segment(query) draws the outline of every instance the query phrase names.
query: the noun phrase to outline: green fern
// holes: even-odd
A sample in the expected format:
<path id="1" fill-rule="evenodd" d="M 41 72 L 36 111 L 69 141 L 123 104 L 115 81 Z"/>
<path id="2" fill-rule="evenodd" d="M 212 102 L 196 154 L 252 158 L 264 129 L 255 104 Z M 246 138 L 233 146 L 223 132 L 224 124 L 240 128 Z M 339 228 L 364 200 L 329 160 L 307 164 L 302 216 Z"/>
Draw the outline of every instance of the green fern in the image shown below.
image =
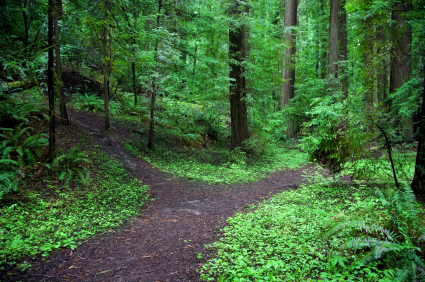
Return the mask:
<path id="1" fill-rule="evenodd" d="M 87 154 L 81 151 L 77 148 L 73 146 L 67 153 L 60 155 L 56 157 L 52 164 L 44 164 L 50 169 L 57 174 L 59 180 L 64 181 L 65 184 L 69 183 L 73 178 L 77 177 L 86 184 L 90 176 L 89 171 L 86 166 L 91 163 L 88 158 Z"/>
<path id="2" fill-rule="evenodd" d="M 23 127 L 26 125 L 23 123 L 13 130 L 9 129 L 5 130 L 4 128 L 4 133 L 0 134 L 0 141 L 2 138 L 0 149 L 0 155 L 2 160 L 8 159 L 12 160 L 16 162 L 18 167 L 22 168 L 28 165 L 36 164 L 36 157 L 41 158 L 41 151 L 48 143 L 47 137 L 46 139 L 44 134 L 39 133 L 35 135 L 31 135 L 27 132 L 33 128 L 29 127 Z"/>
<path id="3" fill-rule="evenodd" d="M 16 192 L 17 190 L 19 180 L 17 174 L 11 171 L 0 171 L 0 192 L 1 194 L 6 193 L 8 193 L 12 191 Z"/>
<path id="4" fill-rule="evenodd" d="M 75 105 L 77 109 L 96 112 L 104 110 L 103 109 L 104 105 L 104 101 L 96 96 L 97 95 L 92 95 L 86 94 L 82 95 L 78 93 L 76 93 L 75 98 L 76 96 L 76 101 Z"/>
<path id="5" fill-rule="evenodd" d="M 328 238 L 336 235 L 342 232 L 348 232 L 352 235 L 345 244 L 348 249 L 365 251 L 364 255 L 357 258 L 352 264 L 368 264 L 379 260 L 385 268 L 394 270 L 396 281 L 424 281 L 425 277 L 425 265 L 422 250 L 425 246 L 423 242 L 425 238 L 425 228 L 422 208 L 416 202 L 412 191 L 410 187 L 405 187 L 403 191 L 395 190 L 388 191 L 387 195 L 378 189 L 377 193 L 379 196 L 379 205 L 370 205 L 369 218 L 365 219 L 355 219 L 339 223 L 330 228 L 323 236 L 323 238 Z M 382 216 L 378 217 L 375 212 L 377 210 Z M 422 276 L 422 280 L 418 278 Z"/>

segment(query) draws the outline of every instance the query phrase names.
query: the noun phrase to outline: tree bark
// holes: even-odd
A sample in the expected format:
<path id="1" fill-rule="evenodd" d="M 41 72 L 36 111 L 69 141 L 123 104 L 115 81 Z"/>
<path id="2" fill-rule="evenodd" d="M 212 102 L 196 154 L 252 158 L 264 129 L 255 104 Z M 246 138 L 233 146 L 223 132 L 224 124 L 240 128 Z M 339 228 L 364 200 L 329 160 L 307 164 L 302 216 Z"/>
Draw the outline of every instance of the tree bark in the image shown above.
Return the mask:
<path id="1" fill-rule="evenodd" d="M 107 24 L 108 16 L 108 0 L 105 0 L 104 21 L 105 21 L 104 26 L 103 50 L 104 54 L 104 87 L 103 91 L 104 96 L 104 100 L 105 122 L 105 130 L 109 130 L 110 128 L 109 106 L 109 73 L 110 59 L 108 55 L 108 28 Z"/>
<path id="2" fill-rule="evenodd" d="M 392 57 L 390 76 L 390 93 L 396 92 L 403 84 L 409 80 L 411 73 L 410 60 L 411 54 L 412 32 L 412 27 L 408 22 L 405 14 L 410 11 L 411 5 L 411 0 L 404 0 L 399 3 L 398 2 L 392 11 L 391 18 L 393 25 L 392 30 L 393 34 L 394 46 L 392 50 L 391 59 Z M 413 126 L 412 117 L 405 117 L 402 122 L 403 124 L 405 136 L 407 139 L 411 140 L 413 136 Z"/>
<path id="3" fill-rule="evenodd" d="M 151 151 L 155 149 L 154 136 L 155 131 L 154 130 L 155 105 L 156 93 L 156 82 L 155 78 L 153 78 L 152 85 L 151 106 L 150 104 L 151 109 L 150 118 L 150 124 L 148 142 L 148 147 Z M 157 25 L 157 29 L 159 29 L 160 23 L 160 14 L 162 7 L 162 0 L 159 0 L 158 5 Z M 158 59 L 158 36 L 157 38 L 156 36 L 154 57 L 155 63 L 157 63 Z"/>
<path id="4" fill-rule="evenodd" d="M 423 72 L 423 78 L 422 101 L 421 110 L 419 115 L 420 119 L 419 124 L 419 132 L 417 133 L 418 145 L 417 154 L 416 159 L 415 172 L 411 186 L 413 191 L 416 196 L 425 196 L 425 66 Z M 422 56 L 422 62 L 425 58 L 425 53 Z"/>
<path id="5" fill-rule="evenodd" d="M 338 21 L 339 25 L 338 30 L 339 59 L 339 60 L 343 62 L 348 60 L 347 40 L 346 17 L 346 12 L 345 8 L 346 0 L 340 0 L 339 5 Z M 347 67 L 345 63 L 343 63 L 339 70 L 339 74 L 341 81 L 342 87 L 342 91 L 344 99 L 348 97 L 348 82 Z"/>
<path id="6" fill-rule="evenodd" d="M 323 29 L 324 30 L 326 25 L 326 21 L 322 20 L 320 24 L 319 36 L 320 38 L 320 67 L 319 76 L 322 80 L 323 79 L 325 78 L 327 73 L 328 73 L 328 61 L 327 42 L 327 38 L 321 34 L 321 30 Z M 320 12 L 320 16 L 324 17 L 324 0 L 319 1 Z"/>
<path id="7" fill-rule="evenodd" d="M 338 0 L 331 0 L 330 3 L 330 15 L 329 38 L 329 74 L 336 78 L 337 76 L 337 63 L 339 58 L 338 55 Z"/>
<path id="8" fill-rule="evenodd" d="M 62 125 L 69 125 L 69 121 L 66 106 L 63 88 L 61 56 L 60 33 L 59 21 L 62 15 L 62 0 L 56 0 L 55 3 L 54 20 L 55 42 L 56 64 L 56 87 L 60 101 L 60 109 L 61 121 Z"/>
<path id="9" fill-rule="evenodd" d="M 230 101 L 231 123 L 231 138 L 230 149 L 232 150 L 238 147 L 243 147 L 243 141 L 248 139 L 247 107 L 245 97 L 246 99 L 246 83 L 244 69 L 244 64 L 246 56 L 246 51 L 247 43 L 244 35 L 245 24 L 234 24 L 234 21 L 241 20 L 244 7 L 240 6 L 245 4 L 244 2 L 235 0 L 229 12 L 232 18 L 229 30 L 229 42 L 230 88 Z"/>
<path id="10" fill-rule="evenodd" d="M 388 59 L 385 55 L 380 62 L 377 67 L 377 99 L 379 106 L 382 111 L 389 112 L 389 108 L 390 108 L 388 99 Z M 383 28 L 379 27 L 377 30 L 376 41 L 379 46 L 377 49 L 377 55 L 381 57 L 383 50 L 382 46 L 384 41 L 386 40 L 386 36 L 384 35 Z"/>
<path id="11" fill-rule="evenodd" d="M 294 97 L 295 90 L 294 86 L 295 82 L 295 63 L 294 58 L 296 50 L 295 42 L 296 36 L 294 32 L 290 31 L 285 34 L 285 40 L 289 46 L 285 51 L 282 69 L 283 71 L 282 73 L 283 83 L 281 87 L 281 92 L 279 104 L 280 109 L 286 106 Z M 285 3 L 284 24 L 285 28 L 293 27 L 297 25 L 297 0 L 286 0 Z M 290 119 L 287 124 L 286 134 L 288 138 L 293 138 L 295 134 L 294 124 L 294 120 Z"/>
<path id="12" fill-rule="evenodd" d="M 137 105 L 137 95 L 136 78 L 135 63 L 133 60 L 132 65 L 132 70 L 133 84 L 134 100 L 134 104 Z"/>
<path id="13" fill-rule="evenodd" d="M 47 80 L 49 103 L 49 160 L 52 162 L 55 156 L 55 118 L 54 111 L 55 107 L 54 86 L 54 71 L 53 36 L 53 8 L 54 10 L 53 0 L 49 0 L 48 5 L 48 66 L 48 76 Z"/>
<path id="14" fill-rule="evenodd" d="M 137 105 L 137 96 L 136 79 L 135 60 L 133 56 L 132 69 L 133 82 L 134 100 L 134 104 Z M 134 22 L 134 26 L 133 35 L 132 33 L 134 47 L 135 49 L 136 43 L 136 37 L 135 32 L 137 27 L 136 24 L 136 13 L 137 15 L 136 8 L 136 4 L 134 0 L 133 1 L 133 12 Z M 132 55 L 135 56 L 135 54 Z"/>

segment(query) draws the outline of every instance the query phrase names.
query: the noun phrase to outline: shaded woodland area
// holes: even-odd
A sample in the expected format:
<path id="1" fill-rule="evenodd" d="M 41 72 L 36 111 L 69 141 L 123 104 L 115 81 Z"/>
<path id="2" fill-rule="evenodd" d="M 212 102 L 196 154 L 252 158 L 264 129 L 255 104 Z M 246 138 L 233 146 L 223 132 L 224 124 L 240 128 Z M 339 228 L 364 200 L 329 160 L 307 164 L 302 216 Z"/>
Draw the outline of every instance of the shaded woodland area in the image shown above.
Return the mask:
<path id="1" fill-rule="evenodd" d="M 0 247 L 0 263 L 6 279 L 31 270 L 29 259 L 40 259 L 59 249 L 76 249 L 82 241 L 123 224 L 141 213 L 157 195 L 155 185 L 174 179 L 189 196 L 192 182 L 209 189 L 215 185 L 237 189 L 249 182 L 265 181 L 283 189 L 301 188 L 274 195 L 270 200 L 251 210 L 246 200 L 244 211 L 235 206 L 237 214 L 221 227 L 223 238 L 210 243 L 189 261 L 197 262 L 185 279 L 215 281 L 425 281 L 424 247 L 425 151 L 425 0 L 111 0 L 0 0 Z M 313 225 L 291 219 L 298 217 L 322 218 Z M 272 175 L 289 172 L 291 181 Z M 309 208 L 297 212 L 304 197 Z M 246 194 L 237 195 L 242 199 L 261 200 Z M 307 250 L 313 252 L 301 262 L 302 254 Z M 41 221 L 48 224 L 40 230 L 36 228 Z M 175 280 L 158 275 L 149 278 Z M 288 249 L 283 249 L 283 237 L 288 243 Z M 268 247 L 253 243 L 265 241 Z M 161 178 L 155 175 L 155 170 L 161 171 Z M 317 225 L 316 231 L 305 232 Z M 301 173 L 307 165 L 309 173 Z M 287 184 L 275 183 L 276 178 Z M 25 230 L 27 221 L 32 227 Z"/>

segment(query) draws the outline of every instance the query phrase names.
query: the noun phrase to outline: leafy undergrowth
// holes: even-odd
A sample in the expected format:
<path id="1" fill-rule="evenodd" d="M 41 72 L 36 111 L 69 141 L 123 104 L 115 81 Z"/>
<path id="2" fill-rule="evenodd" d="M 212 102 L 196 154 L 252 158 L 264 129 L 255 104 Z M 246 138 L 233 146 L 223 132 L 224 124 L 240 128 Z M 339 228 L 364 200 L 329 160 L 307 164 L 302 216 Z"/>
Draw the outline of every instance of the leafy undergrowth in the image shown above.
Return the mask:
<path id="1" fill-rule="evenodd" d="M 92 173 L 92 178 L 88 179 L 86 185 L 76 182 L 65 185 L 61 185 L 54 181 L 47 185 L 47 191 L 36 194 L 27 189 L 26 196 L 12 204 L 3 202 L 0 211 L 0 264 L 14 263 L 26 257 L 34 257 L 38 255 L 46 256 L 54 250 L 64 247 L 75 249 L 80 242 L 91 236 L 119 225 L 140 212 L 142 206 L 148 199 L 148 187 L 127 173 L 122 165 L 111 157 L 98 151 L 91 154 L 96 167 Z M 19 266 L 24 269 L 28 266 L 27 261 Z"/>
<path id="2" fill-rule="evenodd" d="M 202 280 L 207 281 L 394 281 L 395 277 L 402 272 L 399 264 L 390 269 L 373 257 L 382 258 L 388 251 L 388 257 L 397 263 L 403 260 L 402 249 L 407 259 L 418 250 L 412 244 L 412 238 L 405 240 L 404 234 L 393 231 L 391 246 L 398 245 L 392 249 L 386 245 L 384 239 L 376 239 L 385 236 L 378 231 L 373 235 L 368 234 L 370 226 L 387 225 L 392 218 L 381 205 L 375 188 L 360 186 L 356 187 L 333 183 L 329 181 L 320 183 L 305 185 L 296 190 L 287 191 L 277 195 L 261 204 L 252 212 L 237 215 L 228 219 L 228 225 L 223 230 L 223 238 L 209 246 L 213 256 L 202 268 Z M 348 226 L 332 236 L 325 235 L 334 226 L 355 219 L 362 223 L 355 234 Z M 357 242 L 364 240 L 365 244 L 357 244 L 356 248 L 349 244 L 357 234 Z M 417 224 L 422 227 L 423 217 Z M 371 249 L 374 241 L 377 247 Z M 379 215 L 372 219 L 374 213 Z"/>
<path id="3" fill-rule="evenodd" d="M 368 181 L 372 180 L 376 182 L 383 182 L 393 178 L 393 172 L 391 166 L 390 160 L 386 151 L 384 151 L 380 157 L 372 157 L 366 158 L 349 163 L 345 165 L 344 175 L 351 175 L 358 179 L 362 179 Z M 392 156 L 397 176 L 399 181 L 412 181 L 415 169 L 416 152 L 412 150 L 403 150 L 395 148 L 392 151 Z"/>
<path id="4" fill-rule="evenodd" d="M 244 152 L 237 150 L 231 152 L 227 149 L 207 149 L 185 148 L 175 149 L 171 150 L 162 146 L 158 146 L 154 152 L 150 151 L 144 151 L 140 149 L 140 143 L 137 139 L 133 138 L 123 142 L 123 146 L 133 154 L 138 157 L 143 158 L 154 166 L 163 171 L 181 177 L 205 182 L 211 184 L 232 184 L 256 181 L 275 171 L 287 169 L 296 169 L 308 163 L 307 154 L 296 149 L 290 149 L 286 147 L 275 147 L 270 154 L 264 155 L 253 155 L 247 156 Z"/>

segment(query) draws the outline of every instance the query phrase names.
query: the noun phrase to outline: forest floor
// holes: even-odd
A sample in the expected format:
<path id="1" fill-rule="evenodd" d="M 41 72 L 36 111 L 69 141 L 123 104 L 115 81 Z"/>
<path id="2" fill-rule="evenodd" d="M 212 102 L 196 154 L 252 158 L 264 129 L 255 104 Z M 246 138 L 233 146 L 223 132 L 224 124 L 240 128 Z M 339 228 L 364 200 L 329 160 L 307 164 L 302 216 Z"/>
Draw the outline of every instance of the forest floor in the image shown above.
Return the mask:
<path id="1" fill-rule="evenodd" d="M 111 131 L 105 133 L 103 118 L 83 112 L 71 111 L 71 123 L 90 134 L 95 145 L 123 163 L 127 170 L 134 176 L 150 187 L 150 196 L 154 200 L 144 207 L 144 212 L 120 228 L 87 241 L 79 246 L 76 250 L 63 249 L 52 254 L 45 259 L 31 260 L 32 269 L 25 273 L 14 272 L 13 276 L 0 278 L 9 281 L 181 281 L 198 281 L 200 276 L 199 269 L 206 260 L 197 254 L 207 252 L 204 246 L 218 240 L 220 228 L 226 224 L 226 219 L 238 212 L 247 212 L 250 206 L 286 189 L 294 189 L 302 182 L 307 171 L 314 171 L 315 167 L 310 164 L 300 169 L 275 172 L 268 177 L 258 182 L 230 186 L 222 185 L 211 185 L 175 178 L 156 169 L 147 162 L 132 155 L 119 144 L 132 134 L 126 126 L 113 123 Z"/>

